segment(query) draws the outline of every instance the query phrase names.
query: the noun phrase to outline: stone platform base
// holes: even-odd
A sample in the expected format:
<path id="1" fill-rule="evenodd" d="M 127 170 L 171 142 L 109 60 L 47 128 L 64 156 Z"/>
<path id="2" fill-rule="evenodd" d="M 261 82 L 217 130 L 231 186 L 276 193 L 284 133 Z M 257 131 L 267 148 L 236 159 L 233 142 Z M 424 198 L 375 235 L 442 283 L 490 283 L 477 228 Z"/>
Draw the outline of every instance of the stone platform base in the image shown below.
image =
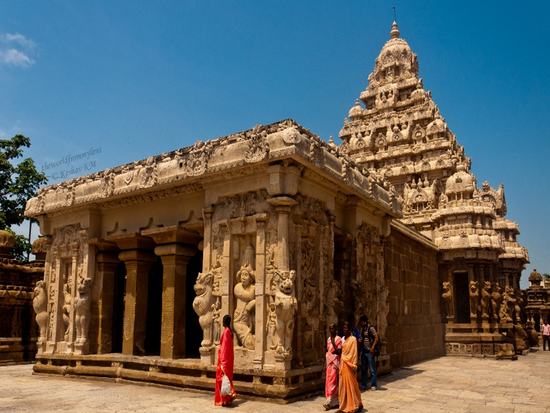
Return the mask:
<path id="1" fill-rule="evenodd" d="M 116 382 L 123 382 L 127 381 L 209 391 L 214 392 L 216 367 L 202 365 L 200 359 L 186 359 L 176 360 L 147 357 L 127 356 L 119 354 L 91 355 L 42 355 L 38 356 L 33 371 L 38 374 L 58 374 L 69 377 L 77 376 L 110 379 Z M 266 400 L 278 403 L 288 403 L 323 393 L 325 384 L 324 367 L 320 366 L 284 371 L 268 371 L 261 369 L 234 369 L 234 388 L 240 397 L 256 400 Z"/>
<path id="2" fill-rule="evenodd" d="M 32 361 L 36 353 L 36 343 L 32 342 L 23 346 L 21 338 L 12 338 L 0 337 L 0 364 L 7 363 L 19 363 Z"/>

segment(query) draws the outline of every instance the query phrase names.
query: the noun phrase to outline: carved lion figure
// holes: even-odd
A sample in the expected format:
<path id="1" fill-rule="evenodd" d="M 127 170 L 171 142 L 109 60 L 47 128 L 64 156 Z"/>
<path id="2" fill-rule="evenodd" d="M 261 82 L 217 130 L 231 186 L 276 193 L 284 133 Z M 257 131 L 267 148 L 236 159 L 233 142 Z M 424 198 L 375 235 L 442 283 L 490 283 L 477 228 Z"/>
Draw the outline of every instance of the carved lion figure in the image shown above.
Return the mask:
<path id="1" fill-rule="evenodd" d="M 442 287 L 443 290 L 442 297 L 444 300 L 445 308 L 448 319 L 454 317 L 453 291 L 451 282 L 446 281 L 448 282 L 443 282 Z"/>
<path id="2" fill-rule="evenodd" d="M 46 340 L 47 328 L 48 321 L 49 317 L 47 311 L 47 303 L 48 303 L 46 291 L 46 283 L 42 280 L 37 281 L 34 291 L 35 295 L 33 299 L 33 307 L 36 314 L 35 319 L 39 327 L 40 335 L 38 339 L 38 343 L 41 343 Z"/>
<path id="3" fill-rule="evenodd" d="M 478 304 L 479 300 L 479 296 L 478 281 L 474 281 L 472 280 L 469 284 L 470 307 L 470 317 L 474 319 L 478 318 L 477 317 Z"/>
<path id="4" fill-rule="evenodd" d="M 482 290 L 481 291 L 481 307 L 482 317 L 488 319 L 489 315 L 490 308 L 491 302 L 491 283 L 488 281 L 484 281 Z"/>
<path id="5" fill-rule="evenodd" d="M 497 321 L 499 317 L 499 311 L 502 302 L 501 289 L 500 285 L 498 283 L 494 283 L 492 287 L 491 297 L 492 317 L 494 321 Z"/>
<path id="6" fill-rule="evenodd" d="M 197 294 L 193 302 L 193 308 L 199 317 L 199 323 L 203 331 L 203 339 L 201 343 L 201 347 L 210 347 L 212 344 L 212 328 L 213 316 L 212 307 L 214 303 L 214 298 L 212 293 L 213 285 L 213 276 L 211 271 L 198 274 L 196 282 L 194 286 L 195 293 Z"/>
<path id="7" fill-rule="evenodd" d="M 91 292 L 92 281 L 89 277 L 81 280 L 78 286 L 78 296 L 74 299 L 75 313 L 75 324 L 77 336 L 75 344 L 85 345 L 88 341 L 88 332 L 90 320 Z"/>
<path id="8" fill-rule="evenodd" d="M 291 346 L 295 321 L 294 319 L 297 309 L 297 301 L 295 297 L 294 287 L 295 271 L 275 271 L 276 291 L 274 303 L 276 308 L 277 322 L 277 334 L 278 342 L 277 353 L 288 353 L 292 351 Z"/>

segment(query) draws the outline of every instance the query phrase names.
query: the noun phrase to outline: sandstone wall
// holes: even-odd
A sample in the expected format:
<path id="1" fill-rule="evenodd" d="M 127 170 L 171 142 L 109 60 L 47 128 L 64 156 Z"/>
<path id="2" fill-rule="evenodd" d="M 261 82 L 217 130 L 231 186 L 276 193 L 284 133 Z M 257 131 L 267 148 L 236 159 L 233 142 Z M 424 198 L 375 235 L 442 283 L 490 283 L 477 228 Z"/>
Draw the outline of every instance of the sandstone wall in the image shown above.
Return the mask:
<path id="1" fill-rule="evenodd" d="M 389 290 L 388 300 L 389 306 L 389 312 L 387 317 L 388 327 L 386 332 L 387 346 L 386 350 L 391 359 L 391 364 L 394 368 L 415 363 L 427 359 L 444 355 L 444 327 L 440 304 L 440 288 L 438 280 L 437 250 L 430 245 L 432 242 L 406 228 L 392 224 L 392 230 L 384 245 L 385 265 L 385 282 Z"/>

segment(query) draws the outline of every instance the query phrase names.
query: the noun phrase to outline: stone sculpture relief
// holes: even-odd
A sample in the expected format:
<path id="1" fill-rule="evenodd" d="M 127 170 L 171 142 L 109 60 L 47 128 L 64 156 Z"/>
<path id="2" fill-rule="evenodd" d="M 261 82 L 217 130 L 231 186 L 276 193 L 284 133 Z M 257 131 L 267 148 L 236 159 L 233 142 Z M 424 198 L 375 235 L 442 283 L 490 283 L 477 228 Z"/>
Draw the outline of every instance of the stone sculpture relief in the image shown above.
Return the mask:
<path id="1" fill-rule="evenodd" d="M 193 302 L 193 308 L 199 317 L 199 323 L 203 331 L 203 339 L 201 343 L 202 347 L 212 347 L 212 326 L 213 318 L 212 307 L 214 303 L 214 297 L 212 293 L 213 285 L 213 275 L 211 271 L 207 272 L 198 274 L 196 282 L 194 286 L 195 293 L 197 294 Z"/>
<path id="2" fill-rule="evenodd" d="M 478 281 L 474 281 L 472 280 L 469 284 L 470 307 L 470 317 L 475 320 L 477 317 L 478 304 L 479 300 L 479 296 Z"/>
<path id="3" fill-rule="evenodd" d="M 76 344 L 83 345 L 88 344 L 88 332 L 90 321 L 91 293 L 92 279 L 86 278 L 79 281 L 78 290 L 79 295 L 75 299 L 74 304 L 76 312 L 75 320 L 77 337 L 76 335 Z"/>
<path id="4" fill-rule="evenodd" d="M 255 310 L 255 276 L 254 272 L 249 264 L 244 264 L 238 272 L 236 278 L 237 283 L 234 288 L 234 294 L 237 302 L 233 320 L 233 325 L 240 345 L 248 349 L 254 349 L 255 343 L 255 337 L 254 332 L 255 320 L 254 316 Z"/>
<path id="5" fill-rule="evenodd" d="M 69 340 L 69 328 L 71 319 L 72 311 L 71 313 L 73 303 L 72 292 L 72 283 L 70 279 L 64 283 L 63 290 L 64 304 L 62 309 L 63 311 L 63 320 L 65 327 L 64 339 L 67 343 Z"/>
<path id="6" fill-rule="evenodd" d="M 491 303 L 491 283 L 488 281 L 484 281 L 482 290 L 481 291 L 481 308 L 482 318 L 487 319 L 489 318 L 489 315 Z"/>
<path id="7" fill-rule="evenodd" d="M 451 282 L 443 282 L 443 292 L 442 297 L 444 301 L 447 318 L 453 318 L 454 316 L 454 303 L 453 290 Z"/>
<path id="8" fill-rule="evenodd" d="M 338 324 L 339 316 L 344 310 L 344 302 L 340 298 L 342 294 L 340 284 L 337 280 L 332 279 L 328 285 L 326 289 L 327 290 L 325 295 L 327 298 L 327 308 L 326 325 L 328 326 L 331 324 Z"/>
<path id="9" fill-rule="evenodd" d="M 274 275 L 276 286 L 276 290 L 274 303 L 277 317 L 277 327 L 276 332 L 277 344 L 277 352 L 284 355 L 290 354 L 292 350 L 291 346 L 295 321 L 295 316 L 297 309 L 297 301 L 295 297 L 294 283 L 295 277 L 295 271 L 280 271 L 276 270 Z"/>
<path id="10" fill-rule="evenodd" d="M 495 322 L 499 320 L 499 312 L 501 305 L 502 302 L 501 289 L 500 285 L 497 283 L 493 283 L 492 285 L 491 298 L 491 305 L 493 322 Z"/>
<path id="11" fill-rule="evenodd" d="M 36 283 L 34 291 L 35 295 L 33 299 L 33 308 L 36 314 L 35 319 L 39 327 L 39 332 L 38 344 L 46 341 L 47 328 L 49 316 L 47 310 L 48 300 L 46 292 L 46 285 L 45 281 L 41 280 Z"/>

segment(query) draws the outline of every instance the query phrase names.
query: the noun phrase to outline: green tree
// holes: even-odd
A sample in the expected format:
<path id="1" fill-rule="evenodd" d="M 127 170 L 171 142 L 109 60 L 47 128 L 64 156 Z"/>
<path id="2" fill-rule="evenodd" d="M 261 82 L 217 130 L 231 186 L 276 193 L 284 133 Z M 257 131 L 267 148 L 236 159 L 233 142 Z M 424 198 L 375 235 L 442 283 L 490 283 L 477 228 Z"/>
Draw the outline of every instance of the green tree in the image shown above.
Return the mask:
<path id="1" fill-rule="evenodd" d="M 29 148 L 31 144 L 29 138 L 19 134 L 8 140 L 0 140 L 0 229 L 12 232 L 11 227 L 15 225 L 19 225 L 25 220 L 24 213 L 26 202 L 35 195 L 40 185 L 46 183 L 47 179 L 44 173 L 39 172 L 36 168 L 34 162 L 31 158 L 25 158 L 17 164 L 16 161 L 23 156 L 23 152 L 24 148 Z M 18 259 L 26 259 L 26 254 L 30 252 L 31 246 L 28 239 L 21 235 L 16 235 L 14 256 Z"/>

